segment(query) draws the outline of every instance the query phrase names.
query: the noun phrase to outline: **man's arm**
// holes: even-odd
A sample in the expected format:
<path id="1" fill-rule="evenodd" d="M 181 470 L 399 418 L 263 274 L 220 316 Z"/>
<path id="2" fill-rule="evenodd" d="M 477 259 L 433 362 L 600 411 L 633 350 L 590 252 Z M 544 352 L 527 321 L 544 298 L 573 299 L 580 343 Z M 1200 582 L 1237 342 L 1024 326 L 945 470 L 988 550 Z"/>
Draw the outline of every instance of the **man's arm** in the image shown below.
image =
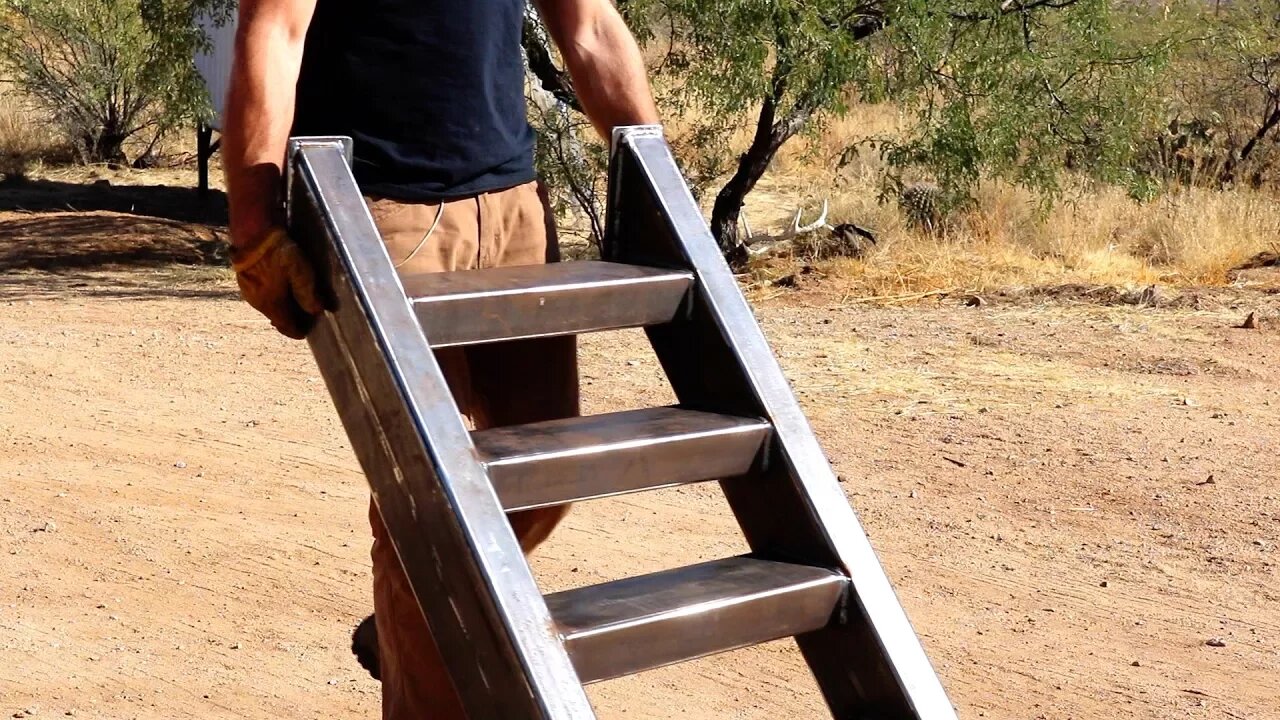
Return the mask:
<path id="1" fill-rule="evenodd" d="M 274 327 L 290 338 L 303 338 L 329 301 L 318 292 L 313 268 L 284 230 L 280 209 L 280 185 L 306 35 L 316 0 L 241 0 L 234 56 L 223 126 L 222 152 L 228 195 L 232 249 L 231 258 L 243 299 L 269 319 Z"/>
<path id="2" fill-rule="evenodd" d="M 287 141 L 293 117 L 295 97 L 306 32 L 315 6 L 315 0 L 241 0 L 233 61 L 224 120 L 222 151 L 228 195 L 232 244 L 240 248 L 256 242 L 282 220 L 278 216 L 280 182 Z"/>
<path id="3" fill-rule="evenodd" d="M 546 27 L 561 53 L 584 111 L 602 137 L 608 142 L 613 128 L 620 125 L 656 124 L 659 119 L 645 71 L 643 59 L 634 38 L 611 0 L 535 0 Z"/>

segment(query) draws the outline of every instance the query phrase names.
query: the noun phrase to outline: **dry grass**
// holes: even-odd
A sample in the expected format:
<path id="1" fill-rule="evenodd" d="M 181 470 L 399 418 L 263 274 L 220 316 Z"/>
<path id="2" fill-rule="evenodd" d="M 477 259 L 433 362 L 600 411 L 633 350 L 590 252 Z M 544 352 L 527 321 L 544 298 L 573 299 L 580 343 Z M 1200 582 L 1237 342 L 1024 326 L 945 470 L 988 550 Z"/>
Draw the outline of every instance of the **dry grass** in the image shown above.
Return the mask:
<path id="1" fill-rule="evenodd" d="M 4 83 L 0 81 L 0 180 L 21 180 L 40 168 L 45 162 L 66 161 L 68 152 L 49 129 L 49 125 L 33 111 L 24 99 Z"/>
<path id="2" fill-rule="evenodd" d="M 798 207 L 804 208 L 806 219 L 814 217 L 823 198 L 830 199 L 830 223 L 852 222 L 875 231 L 879 243 L 864 258 L 823 261 L 820 268 L 855 293 L 877 296 L 942 291 L 981 291 L 1014 286 L 1038 286 L 1077 283 L 1134 287 L 1157 283 L 1178 286 L 1220 285 L 1230 281 L 1229 271 L 1260 252 L 1280 249 L 1280 200 L 1274 193 L 1244 190 L 1173 189 L 1149 204 L 1136 202 L 1118 188 L 1081 183 L 1046 215 L 1038 209 L 1037 199 L 1027 191 L 1000 183 L 988 183 L 978 191 L 974 209 L 951 217 L 942 231 L 931 233 L 909 226 L 896 204 L 878 202 L 883 167 L 875 153 L 865 151 L 852 158 L 837 174 L 830 170 L 843 150 L 861 139 L 895 133 L 906 121 L 891 107 L 865 107 L 827 128 L 821 136 L 786 149 L 745 207 L 754 228 L 776 231 L 786 227 Z M 756 270 L 761 278 L 794 271 L 777 261 Z"/>
<path id="3" fill-rule="evenodd" d="M 1149 204 L 1138 204 L 1113 187 L 1080 193 L 1074 202 L 1059 205 L 1046 217 L 1040 216 L 1027 193 L 1005 186 L 993 186 L 980 191 L 977 208 L 956 219 L 953 226 L 934 236 L 906 228 L 894 209 L 880 208 L 868 223 L 880 232 L 880 245 L 864 259 L 832 261 L 830 272 L 853 281 L 874 295 L 941 290 L 988 290 L 1000 287 L 1082 283 L 1131 287 L 1159 283 L 1180 286 L 1219 285 L 1229 281 L 1229 270 L 1263 250 L 1275 250 L 1280 226 L 1280 202 L 1271 196 L 1253 192 L 1217 192 L 1195 189 L 1170 193 Z"/>
<path id="4" fill-rule="evenodd" d="M 89 174 L 95 180 L 104 172 L 125 170 L 129 168 L 103 164 L 91 167 L 79 164 L 79 155 L 66 138 L 61 137 L 45 116 L 8 80 L 0 77 L 0 181 L 22 180 L 31 177 L 47 177 L 58 174 L 70 176 Z M 150 169 L 162 171 L 185 168 L 195 163 L 195 128 L 186 126 L 172 130 L 152 148 L 154 164 Z M 150 137 L 136 136 L 125 143 L 125 152 L 130 159 L 135 159 L 147 149 Z M 219 166 L 211 175 L 211 180 L 220 180 L 221 174 Z M 163 182 L 164 173 L 160 172 L 154 182 Z M 220 156 L 215 154 L 215 164 Z"/>

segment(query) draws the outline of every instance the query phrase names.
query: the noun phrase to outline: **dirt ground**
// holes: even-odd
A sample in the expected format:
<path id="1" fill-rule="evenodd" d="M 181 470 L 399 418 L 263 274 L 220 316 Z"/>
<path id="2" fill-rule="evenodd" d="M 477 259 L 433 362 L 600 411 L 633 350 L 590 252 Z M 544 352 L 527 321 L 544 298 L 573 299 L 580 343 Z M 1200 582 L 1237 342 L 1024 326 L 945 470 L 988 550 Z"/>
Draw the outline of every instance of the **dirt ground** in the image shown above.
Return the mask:
<path id="1" fill-rule="evenodd" d="M 902 305 L 857 303 L 828 286 L 805 285 L 761 294 L 757 313 L 963 718 L 1280 718 L 1280 362 L 1280 301 L 1265 289 L 1217 290 L 1152 307 L 1096 302 L 1087 291 L 994 298 L 977 308 L 948 297 Z M 104 718 L 376 718 L 379 690 L 348 654 L 349 631 L 370 609 L 366 487 L 305 345 L 284 340 L 237 298 L 215 255 L 219 231 L 193 220 L 149 217 L 133 205 L 64 212 L 12 203 L 0 215 L 0 658 L 0 714 Z M 745 548 L 713 483 L 581 504 L 533 562 L 547 592 L 733 554 Z M 591 687 L 601 718 L 819 718 L 821 699 L 789 640 Z M 667 403 L 671 394 L 640 333 L 586 337 L 582 352 L 587 410 L 597 412 Z M 1233 328 L 1253 309 L 1264 319 L 1261 329 Z"/>

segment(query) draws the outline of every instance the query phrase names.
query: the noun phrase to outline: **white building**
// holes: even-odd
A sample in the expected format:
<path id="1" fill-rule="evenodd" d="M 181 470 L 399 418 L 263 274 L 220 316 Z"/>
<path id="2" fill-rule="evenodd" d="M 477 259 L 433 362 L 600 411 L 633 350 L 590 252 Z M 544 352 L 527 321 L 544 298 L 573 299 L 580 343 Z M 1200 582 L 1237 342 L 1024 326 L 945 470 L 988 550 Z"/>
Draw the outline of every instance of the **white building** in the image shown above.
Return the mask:
<path id="1" fill-rule="evenodd" d="M 207 52 L 198 52 L 194 59 L 197 70 L 204 82 L 213 110 L 213 115 L 208 124 L 202 124 L 197 129 L 197 149 L 199 172 L 199 187 L 201 192 L 207 191 L 208 182 L 208 159 L 218 148 L 219 142 L 212 142 L 213 131 L 222 131 L 222 122 L 234 48 L 234 38 L 237 24 L 234 10 L 231 18 L 219 26 L 212 18 L 201 16 L 197 18 L 197 23 L 210 38 L 211 46 Z"/>

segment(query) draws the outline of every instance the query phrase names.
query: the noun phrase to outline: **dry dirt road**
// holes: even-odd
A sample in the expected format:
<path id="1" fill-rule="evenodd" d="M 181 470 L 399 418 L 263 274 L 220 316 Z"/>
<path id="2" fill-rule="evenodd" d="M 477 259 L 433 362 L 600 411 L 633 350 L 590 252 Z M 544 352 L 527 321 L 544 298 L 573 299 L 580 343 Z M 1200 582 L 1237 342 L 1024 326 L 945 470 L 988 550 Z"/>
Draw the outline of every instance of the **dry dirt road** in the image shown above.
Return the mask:
<path id="1" fill-rule="evenodd" d="M 1233 328 L 1250 308 L 1275 317 L 1275 295 L 1216 291 L 1201 302 L 1160 309 L 1024 298 L 969 308 L 952 301 L 897 307 L 846 306 L 820 289 L 793 290 L 758 304 L 759 317 L 963 718 L 1280 718 L 1280 342 L 1280 319 L 1255 330 Z M 62 267 L 55 273 L 20 269 L 11 252 L 0 290 L 0 707 L 1 716 L 120 718 L 375 718 L 378 692 L 348 653 L 348 632 L 370 608 L 366 488 L 305 345 L 284 341 L 235 297 L 225 279 L 158 266 L 106 274 Z M 547 591 L 734 554 L 744 548 L 716 486 L 701 485 L 580 505 L 533 562 Z M 592 687 L 601 718 L 820 718 L 821 704 L 792 644 L 781 642 Z M 583 342 L 586 409 L 597 412 L 668 402 L 669 390 L 640 334 L 622 333 Z M 118 217 L 101 214 L 8 233 L 6 248 L 31 255 Z M 175 260 L 210 238 L 130 219 L 131 242 L 176 243 Z M 40 216 L 0 214 L 0 222 L 35 222 Z"/>

